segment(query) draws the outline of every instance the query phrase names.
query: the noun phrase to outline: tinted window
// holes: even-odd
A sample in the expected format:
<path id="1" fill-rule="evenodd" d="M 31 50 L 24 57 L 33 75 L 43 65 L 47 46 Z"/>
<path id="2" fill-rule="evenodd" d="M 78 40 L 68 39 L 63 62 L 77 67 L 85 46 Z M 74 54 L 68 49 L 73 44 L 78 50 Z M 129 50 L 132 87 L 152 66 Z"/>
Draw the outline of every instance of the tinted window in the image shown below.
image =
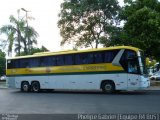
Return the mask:
<path id="1" fill-rule="evenodd" d="M 122 55 L 121 60 L 120 58 L 120 63 L 125 71 L 129 71 L 128 70 L 127 58 L 128 50 L 125 50 L 123 54 Z"/>
<path id="2" fill-rule="evenodd" d="M 43 67 L 48 66 L 53 66 L 57 65 L 57 61 L 55 56 L 45 56 L 47 57 L 43 57 L 39 58 L 39 66 Z"/>
<path id="3" fill-rule="evenodd" d="M 46 61 L 47 63 L 46 59 L 47 60 L 45 57 L 41 57 L 40 59 L 39 57 L 39 66 L 41 67 L 46 66 Z"/>
<path id="4" fill-rule="evenodd" d="M 21 59 L 19 60 L 20 62 L 20 68 L 29 68 L 29 59 Z"/>
<path id="5" fill-rule="evenodd" d="M 19 68 L 20 67 L 19 64 L 19 60 L 8 60 L 7 63 L 7 67 L 8 69 L 15 68 Z"/>
<path id="6" fill-rule="evenodd" d="M 100 63 L 104 63 L 104 62 L 108 63 L 112 62 L 114 58 L 118 52 L 118 50 L 113 50 L 115 51 L 101 51 L 85 53 L 71 54 L 66 55 L 48 56 L 33 58 L 22 59 L 16 60 L 12 60 L 9 62 L 8 63 L 8 68 L 18 68 L 37 67 L 54 66 L 70 65 L 79 64 L 87 64 Z M 132 54 L 129 54 L 129 56 L 132 56 Z"/>
<path id="7" fill-rule="evenodd" d="M 64 56 L 56 56 L 57 64 L 59 66 L 66 64 L 64 62 Z"/>
<path id="8" fill-rule="evenodd" d="M 17 60 L 16 59 L 15 64 L 18 64 L 16 62 L 20 61 L 19 62 L 19 67 L 17 68 L 28 68 L 37 67 L 39 64 L 39 60 L 36 58 L 30 58 L 26 59 L 23 59 Z M 18 65 L 15 65 L 16 69 L 17 67 L 16 66 Z"/>
<path id="9" fill-rule="evenodd" d="M 52 66 L 56 66 L 57 64 L 56 57 L 54 56 L 52 56 L 51 59 Z"/>
<path id="10" fill-rule="evenodd" d="M 137 60 L 128 60 L 128 72 L 131 73 L 139 73 Z"/>
<path id="11" fill-rule="evenodd" d="M 39 59 L 37 58 L 32 58 L 28 59 L 29 61 L 29 67 L 38 67 L 39 65 Z"/>
<path id="12" fill-rule="evenodd" d="M 97 52 L 93 53 L 94 55 L 94 63 L 103 63 L 104 59 L 103 61 L 104 56 L 104 52 Z"/>
<path id="13" fill-rule="evenodd" d="M 125 61 L 129 59 L 133 59 L 133 58 L 137 57 L 136 52 L 134 51 L 129 50 L 125 50 L 121 58 L 122 61 Z"/>
<path id="14" fill-rule="evenodd" d="M 75 64 L 92 64 L 94 60 L 93 55 L 93 53 L 83 53 L 79 54 L 76 54 L 75 57 Z"/>
<path id="15" fill-rule="evenodd" d="M 104 62 L 109 63 L 111 63 L 112 62 L 114 58 L 117 54 L 119 50 L 115 50 L 111 51 L 105 51 L 104 55 L 105 53 Z"/>
<path id="16" fill-rule="evenodd" d="M 128 50 L 127 51 L 127 57 L 126 55 L 127 59 L 132 59 L 136 57 L 137 57 L 136 52 Z"/>
<path id="17" fill-rule="evenodd" d="M 73 56 L 75 55 L 67 55 L 63 56 L 65 57 L 65 65 L 73 65 L 74 64 L 74 60 Z"/>
<path id="18" fill-rule="evenodd" d="M 139 72 L 138 63 L 138 59 L 135 51 L 127 50 L 126 49 L 122 56 L 120 62 L 120 63 L 124 69 L 126 71 L 132 73 L 138 73 Z"/>
<path id="19" fill-rule="evenodd" d="M 12 61 L 14 60 L 7 60 L 7 68 L 9 69 L 13 67 L 12 63 L 14 63 Z"/>

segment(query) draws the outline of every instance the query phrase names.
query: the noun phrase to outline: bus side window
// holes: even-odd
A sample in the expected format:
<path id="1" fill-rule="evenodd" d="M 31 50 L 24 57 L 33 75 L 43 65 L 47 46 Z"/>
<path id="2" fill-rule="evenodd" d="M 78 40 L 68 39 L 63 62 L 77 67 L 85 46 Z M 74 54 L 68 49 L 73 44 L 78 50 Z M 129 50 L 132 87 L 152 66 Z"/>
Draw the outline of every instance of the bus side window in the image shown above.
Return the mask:
<path id="1" fill-rule="evenodd" d="M 45 58 L 45 65 L 48 66 L 53 66 L 53 57 L 52 56 L 48 56 L 46 57 Z"/>
<path id="2" fill-rule="evenodd" d="M 104 59 L 105 57 L 104 62 L 109 63 L 111 63 L 116 55 L 117 55 L 118 51 L 119 50 L 115 50 L 111 51 L 107 51 L 106 50 L 105 55 Z"/>
<path id="3" fill-rule="evenodd" d="M 12 66 L 13 63 L 13 60 L 7 60 L 7 68 L 9 69 L 13 68 L 13 64 Z"/>
<path id="4" fill-rule="evenodd" d="M 51 57 L 52 66 L 56 66 L 57 64 L 56 60 L 56 56 L 52 56 L 54 57 Z"/>
<path id="5" fill-rule="evenodd" d="M 30 58 L 29 61 L 29 66 L 30 68 L 34 67 L 38 67 L 39 63 L 39 62 L 38 58 Z"/>
<path id="6" fill-rule="evenodd" d="M 45 66 L 45 62 L 44 57 L 41 57 L 39 63 L 40 68 L 41 67 Z"/>
<path id="7" fill-rule="evenodd" d="M 93 62 L 93 54 L 91 53 L 83 53 L 79 54 L 76 54 L 75 57 L 75 64 L 92 64 Z"/>
<path id="8" fill-rule="evenodd" d="M 80 54 L 76 54 L 75 57 L 75 64 L 82 64 L 80 57 Z"/>
<path id="9" fill-rule="evenodd" d="M 7 64 L 8 69 L 17 68 L 21 67 L 19 65 L 19 60 L 9 60 L 8 59 Z"/>
<path id="10" fill-rule="evenodd" d="M 28 68 L 29 66 L 29 59 L 20 59 L 20 68 Z"/>
<path id="11" fill-rule="evenodd" d="M 93 53 L 88 53 L 87 58 L 88 58 L 87 61 L 88 59 L 87 64 L 91 64 L 94 63 L 94 57 Z"/>
<path id="12" fill-rule="evenodd" d="M 104 59 L 103 61 L 103 56 L 104 56 L 103 52 L 97 52 L 95 53 L 94 54 L 94 63 L 103 63 Z"/>
<path id="13" fill-rule="evenodd" d="M 87 54 L 80 54 L 80 63 L 85 64 L 87 64 L 88 61 L 87 60 L 88 57 Z"/>
<path id="14" fill-rule="evenodd" d="M 43 67 L 48 66 L 52 66 L 53 61 L 52 63 L 52 57 L 48 56 L 44 57 L 41 57 L 39 61 L 39 66 Z"/>
<path id="15" fill-rule="evenodd" d="M 73 55 L 66 55 L 64 56 L 65 58 L 65 65 L 73 65 L 74 63 L 73 59 Z"/>
<path id="16" fill-rule="evenodd" d="M 57 65 L 60 66 L 64 65 L 64 56 L 59 56 L 55 57 L 57 58 Z"/>

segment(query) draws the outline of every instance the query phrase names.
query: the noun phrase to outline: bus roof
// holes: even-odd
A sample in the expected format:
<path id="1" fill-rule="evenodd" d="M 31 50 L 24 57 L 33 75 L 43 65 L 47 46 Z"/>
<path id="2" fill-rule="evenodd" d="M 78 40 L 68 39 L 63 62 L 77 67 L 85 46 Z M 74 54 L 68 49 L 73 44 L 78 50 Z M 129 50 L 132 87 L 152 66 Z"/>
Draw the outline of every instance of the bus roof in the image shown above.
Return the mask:
<path id="1" fill-rule="evenodd" d="M 46 56 L 58 55 L 67 54 L 82 53 L 89 52 L 99 51 L 110 50 L 123 49 L 127 49 L 137 51 L 141 50 L 140 49 L 135 47 L 127 46 L 112 46 L 114 47 L 100 48 L 95 49 L 81 50 L 77 50 L 79 51 L 73 50 L 69 50 L 54 52 L 43 52 L 32 54 L 34 55 L 19 56 L 11 58 L 7 58 L 10 59 L 14 59 L 29 58 L 37 57 Z"/>

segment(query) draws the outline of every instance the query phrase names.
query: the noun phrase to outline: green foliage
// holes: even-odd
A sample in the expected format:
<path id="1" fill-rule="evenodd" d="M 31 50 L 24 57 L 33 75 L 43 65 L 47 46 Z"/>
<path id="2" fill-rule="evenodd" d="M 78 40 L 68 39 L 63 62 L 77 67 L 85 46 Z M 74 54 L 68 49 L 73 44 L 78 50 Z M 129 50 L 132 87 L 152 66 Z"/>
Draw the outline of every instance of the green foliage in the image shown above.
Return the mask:
<path id="1" fill-rule="evenodd" d="M 29 54 L 27 55 L 33 55 L 34 53 L 43 52 L 48 52 L 49 51 L 46 47 L 42 46 L 41 48 L 32 47 L 32 48 Z M 25 52 L 21 52 L 20 56 L 25 56 L 26 55 Z M 20 55 L 15 55 L 18 56 Z"/>
<path id="2" fill-rule="evenodd" d="M 147 56 L 146 60 L 146 64 L 147 68 L 154 67 L 157 62 L 157 61 L 153 59 L 154 60 L 150 60 Z"/>
<path id="3" fill-rule="evenodd" d="M 7 35 L 8 52 L 8 55 L 11 55 L 14 47 L 15 47 L 15 51 L 19 56 L 23 50 L 25 54 L 29 54 L 31 48 L 32 50 L 33 45 L 36 44 L 37 44 L 37 42 L 36 38 L 38 37 L 38 33 L 35 31 L 33 27 L 27 25 L 29 24 L 22 18 L 20 18 L 19 13 L 18 11 L 18 18 L 16 18 L 12 15 L 9 17 L 10 23 L 9 25 L 5 25 L 0 28 L 0 32 L 1 34 L 3 33 Z"/>
<path id="4" fill-rule="evenodd" d="M 89 47 L 89 46 L 97 48 L 100 43 L 104 44 L 105 42 L 106 44 L 109 39 L 110 41 L 110 35 L 114 29 L 117 22 L 118 22 L 117 18 L 118 12 L 120 8 L 117 0 L 65 0 L 61 5 L 61 11 L 59 15 L 60 20 L 58 22 L 58 26 L 60 29 L 61 35 L 63 38 L 62 42 L 61 40 L 61 45 L 63 45 L 66 43 L 71 43 L 75 44 L 76 47 Z"/>
<path id="5" fill-rule="evenodd" d="M 119 38 L 117 43 L 120 44 L 126 45 L 130 45 L 143 49 L 147 54 L 147 56 L 155 56 L 156 58 L 160 58 L 160 2 L 157 0 L 125 0 L 125 5 L 122 9 L 120 16 L 121 19 L 125 21 L 124 26 L 124 27 L 120 33 L 119 34 Z"/>
<path id="6" fill-rule="evenodd" d="M 0 50 L 0 76 L 5 75 L 6 68 L 6 64 L 5 53 Z"/>
<path id="7" fill-rule="evenodd" d="M 35 53 L 42 52 L 48 52 L 49 51 L 46 47 L 42 46 L 41 48 L 32 48 L 31 51 L 30 55 L 31 53 L 31 55 Z"/>

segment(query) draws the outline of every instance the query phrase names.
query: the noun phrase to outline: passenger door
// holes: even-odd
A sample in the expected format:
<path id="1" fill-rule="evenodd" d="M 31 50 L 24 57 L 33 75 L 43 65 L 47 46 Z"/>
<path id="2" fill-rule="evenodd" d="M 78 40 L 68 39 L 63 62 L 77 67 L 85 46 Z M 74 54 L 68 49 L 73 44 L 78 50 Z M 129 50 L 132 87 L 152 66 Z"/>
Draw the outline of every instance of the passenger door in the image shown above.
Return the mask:
<path id="1" fill-rule="evenodd" d="M 140 80 L 140 76 L 135 74 L 128 74 L 128 89 L 129 89 L 133 90 L 138 88 L 140 84 L 139 82 Z"/>
<path id="2" fill-rule="evenodd" d="M 140 83 L 139 84 L 140 78 L 139 71 L 138 62 L 137 58 L 133 59 L 135 58 L 128 60 L 127 64 L 128 63 L 127 67 L 128 65 L 128 89 L 132 89 L 130 90 L 134 89 L 137 89 L 138 88 Z"/>

